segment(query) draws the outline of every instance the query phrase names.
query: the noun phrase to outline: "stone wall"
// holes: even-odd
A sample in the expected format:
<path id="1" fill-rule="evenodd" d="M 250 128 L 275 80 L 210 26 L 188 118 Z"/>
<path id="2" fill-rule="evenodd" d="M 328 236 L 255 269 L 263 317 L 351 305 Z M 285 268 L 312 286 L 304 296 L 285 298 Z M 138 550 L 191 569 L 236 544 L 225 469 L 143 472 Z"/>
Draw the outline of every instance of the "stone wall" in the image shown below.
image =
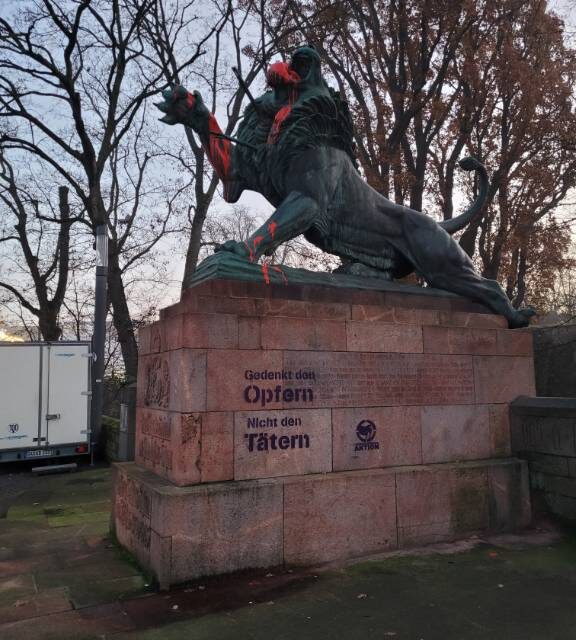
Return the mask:
<path id="1" fill-rule="evenodd" d="M 510 404 L 512 450 L 517 456 L 528 460 L 531 489 L 536 497 L 541 498 L 550 512 L 566 520 L 576 522 L 576 398 L 522 397 Z"/>
<path id="2" fill-rule="evenodd" d="M 534 352 L 536 376 L 536 388 L 538 396 L 553 397 L 576 397 L 576 324 L 570 325 L 538 328 L 534 329 Z"/>

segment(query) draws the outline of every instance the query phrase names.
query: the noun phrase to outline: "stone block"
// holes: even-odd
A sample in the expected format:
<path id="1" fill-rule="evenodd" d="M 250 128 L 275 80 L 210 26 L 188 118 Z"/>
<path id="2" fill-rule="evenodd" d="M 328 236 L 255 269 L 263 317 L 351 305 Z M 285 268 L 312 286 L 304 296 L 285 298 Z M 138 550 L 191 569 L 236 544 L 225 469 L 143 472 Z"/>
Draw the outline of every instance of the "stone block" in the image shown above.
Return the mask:
<path id="1" fill-rule="evenodd" d="M 508 405 L 503 404 L 501 405 L 488 405 L 490 422 L 490 445 L 493 456 L 501 456 L 505 457 L 510 455 L 511 451 L 510 423 L 509 416 L 509 409 Z"/>
<path id="2" fill-rule="evenodd" d="M 196 311 L 212 314 L 234 314 L 240 316 L 254 316 L 258 315 L 257 299 L 251 298 L 223 297 L 214 296 L 199 295 L 196 301 Z"/>
<path id="3" fill-rule="evenodd" d="M 315 564 L 386 551 L 397 547 L 394 474 L 381 471 L 374 471 L 367 474 L 362 472 L 333 474 L 327 476 L 286 482 L 284 492 L 284 559 L 287 564 L 298 565 Z"/>
<path id="4" fill-rule="evenodd" d="M 333 467 L 334 471 L 422 464 L 422 453 L 420 419 L 420 407 L 366 407 L 362 408 L 332 410 L 333 440 Z"/>
<path id="5" fill-rule="evenodd" d="M 533 488 L 544 491 L 547 493 L 561 495 L 569 497 L 576 498 L 576 478 L 568 478 L 537 472 L 532 472 L 530 475 L 530 482 Z"/>
<path id="6" fill-rule="evenodd" d="M 204 411 L 206 406 L 206 352 L 201 350 L 185 349 L 177 350 L 140 357 L 138 367 L 137 406 L 184 412 Z"/>
<path id="7" fill-rule="evenodd" d="M 439 542 L 464 536 L 473 532 L 488 529 L 490 525 L 490 503 L 488 471 L 490 464 L 462 464 L 458 465 L 431 466 L 400 470 L 396 473 L 399 546 L 404 547 Z"/>
<path id="8" fill-rule="evenodd" d="M 150 567 L 151 514 L 152 510 L 152 498 L 146 486 L 141 484 L 138 479 L 127 473 L 123 465 L 115 465 L 113 484 L 113 523 L 115 535 L 121 545 L 128 549 L 138 560 L 143 566 Z"/>
<path id="9" fill-rule="evenodd" d="M 501 330 L 497 331 L 497 338 L 498 352 L 500 355 L 515 356 L 533 356 L 533 331 L 529 329 L 517 329 L 513 330 Z"/>
<path id="10" fill-rule="evenodd" d="M 218 348 L 229 349 L 238 348 L 238 319 L 236 315 L 220 313 L 205 314 L 198 313 L 179 316 L 182 320 L 181 337 L 181 342 L 180 346 L 199 349 L 211 349 Z"/>
<path id="11" fill-rule="evenodd" d="M 283 381 L 254 378 L 255 374 L 259 376 L 264 372 L 283 372 L 282 351 L 246 350 L 210 350 L 207 355 L 207 407 L 209 411 L 276 409 L 282 409 L 282 398 L 275 399 L 274 393 L 267 401 L 268 393 L 263 393 L 260 397 L 252 387 L 265 390 L 272 390 Z"/>
<path id="12" fill-rule="evenodd" d="M 555 455 L 562 455 L 576 457 L 576 427 L 573 419 L 532 415 L 518 416 L 513 413 L 511 427 L 512 447 L 513 453 L 520 454 L 527 452 L 537 452 Z"/>
<path id="13" fill-rule="evenodd" d="M 439 321 L 439 311 L 431 309 L 424 309 L 404 307 L 396 307 L 376 305 L 354 305 L 352 308 L 352 320 L 357 321 L 379 321 L 387 323 L 393 323 L 423 325 L 436 325 Z"/>
<path id="14" fill-rule="evenodd" d="M 244 569 L 275 566 L 283 563 L 282 537 L 283 533 L 283 489 L 282 484 L 254 483 L 245 483 L 204 485 L 188 489 L 186 493 L 169 498 L 163 517 L 171 536 L 171 562 L 170 583 L 184 582 L 202 576 L 233 572 Z"/>
<path id="15" fill-rule="evenodd" d="M 531 504 L 527 465 L 521 461 L 512 459 L 501 464 L 488 466 L 488 475 L 490 490 L 490 528 L 495 531 L 520 529 L 529 525 L 531 518 Z"/>
<path id="16" fill-rule="evenodd" d="M 452 536 L 450 492 L 451 486 L 451 473 L 449 469 L 440 467 L 433 470 L 420 467 L 396 474 L 396 490 L 398 533 L 398 543 L 400 547 L 444 541 Z"/>
<path id="17" fill-rule="evenodd" d="M 260 317 L 238 316 L 238 349 L 261 349 L 261 321 Z"/>
<path id="18" fill-rule="evenodd" d="M 203 482 L 228 480 L 233 478 L 233 414 L 224 412 L 196 413 L 180 413 L 138 408 L 137 413 L 136 438 L 136 462 L 146 468 L 180 486 Z"/>
<path id="19" fill-rule="evenodd" d="M 555 455 L 550 455 L 538 452 L 527 452 L 522 455 L 529 463 L 529 469 L 531 473 L 534 472 L 551 475 L 566 477 L 574 476 L 570 473 L 571 469 L 571 464 L 575 459 L 563 456 Z"/>
<path id="20" fill-rule="evenodd" d="M 496 332 L 493 330 L 486 329 L 433 326 L 428 326 L 423 328 L 424 344 L 424 352 L 429 353 L 460 354 L 489 354 L 496 355 L 498 352 L 496 342 Z"/>
<path id="21" fill-rule="evenodd" d="M 576 520 L 576 498 L 550 493 L 544 493 L 544 498 L 549 510 L 563 520 L 564 520 L 573 525 Z"/>
<path id="22" fill-rule="evenodd" d="M 476 392 L 476 402 L 481 404 L 508 403 L 522 395 L 533 395 L 535 391 L 534 384 L 534 373 L 533 360 L 528 357 L 490 356 L 474 356 L 474 373 Z"/>
<path id="23" fill-rule="evenodd" d="M 462 327 L 485 329 L 507 328 L 508 325 L 506 319 L 502 316 L 491 314 L 470 313 L 454 311 L 451 312 L 439 311 L 439 324 L 443 326 Z"/>
<path id="24" fill-rule="evenodd" d="M 202 426 L 201 437 L 201 482 L 214 482 L 230 480 L 234 478 L 234 417 L 232 412 L 208 412 L 201 415 Z"/>
<path id="25" fill-rule="evenodd" d="M 489 406 L 484 405 L 461 405 L 457 406 L 429 406 L 421 408 L 422 440 L 422 455 L 424 464 L 488 458 L 492 455 Z"/>
<path id="26" fill-rule="evenodd" d="M 350 304 L 331 302 L 313 302 L 302 300 L 294 300 L 279 298 L 262 298 L 257 301 L 257 307 L 259 315 L 263 316 L 282 317 L 291 317 L 312 318 L 342 320 L 350 319 L 351 315 Z"/>
<path id="27" fill-rule="evenodd" d="M 410 324 L 395 324 L 380 322 L 357 322 L 351 321 L 346 323 L 347 347 L 349 351 L 378 352 L 419 353 L 423 352 L 422 327 Z"/>
<path id="28" fill-rule="evenodd" d="M 311 350 L 320 351 L 327 350 L 346 351 L 346 327 L 344 321 L 333 320 L 281 317 L 263 317 L 261 327 L 262 349 L 278 349 Z"/>
<path id="29" fill-rule="evenodd" d="M 469 404 L 474 402 L 474 380 L 471 357 L 465 356 L 425 354 L 308 352 L 300 351 L 286 351 L 284 355 L 283 369 L 295 372 L 302 371 L 311 372 L 315 377 L 307 382 L 312 391 L 312 399 L 301 394 L 299 402 L 294 401 L 293 406 L 303 407 L 308 406 L 323 407 L 388 406 L 432 404 Z M 302 386 L 289 381 L 288 386 Z"/>
<path id="30" fill-rule="evenodd" d="M 332 440 L 331 413 L 329 409 L 237 412 L 234 418 L 234 479 L 238 480 L 328 472 L 332 471 Z"/>

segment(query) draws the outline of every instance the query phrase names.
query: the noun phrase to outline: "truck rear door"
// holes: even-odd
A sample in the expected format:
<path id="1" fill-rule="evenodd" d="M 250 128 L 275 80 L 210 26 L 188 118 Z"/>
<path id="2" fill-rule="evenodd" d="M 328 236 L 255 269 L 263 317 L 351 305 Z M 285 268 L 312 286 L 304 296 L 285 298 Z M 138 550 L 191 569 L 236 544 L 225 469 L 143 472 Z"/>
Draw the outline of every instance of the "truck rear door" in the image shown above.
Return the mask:
<path id="1" fill-rule="evenodd" d="M 60 343 L 52 343 L 46 347 L 48 365 L 47 370 L 48 374 L 45 405 L 42 419 L 43 429 L 46 439 L 45 444 L 50 447 L 65 444 L 87 442 L 89 418 L 89 357 L 90 349 L 88 344 Z"/>

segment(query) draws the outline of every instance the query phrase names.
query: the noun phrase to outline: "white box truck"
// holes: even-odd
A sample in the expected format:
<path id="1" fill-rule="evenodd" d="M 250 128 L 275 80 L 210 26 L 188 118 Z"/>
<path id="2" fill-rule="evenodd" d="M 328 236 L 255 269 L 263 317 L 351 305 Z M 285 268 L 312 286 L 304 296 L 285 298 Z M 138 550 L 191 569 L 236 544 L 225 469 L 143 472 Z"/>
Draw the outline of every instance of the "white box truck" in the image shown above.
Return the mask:
<path id="1" fill-rule="evenodd" d="M 26 343 L 0 342 L 0 462 L 88 454 L 90 450 L 90 375 L 91 351 L 89 342 Z"/>

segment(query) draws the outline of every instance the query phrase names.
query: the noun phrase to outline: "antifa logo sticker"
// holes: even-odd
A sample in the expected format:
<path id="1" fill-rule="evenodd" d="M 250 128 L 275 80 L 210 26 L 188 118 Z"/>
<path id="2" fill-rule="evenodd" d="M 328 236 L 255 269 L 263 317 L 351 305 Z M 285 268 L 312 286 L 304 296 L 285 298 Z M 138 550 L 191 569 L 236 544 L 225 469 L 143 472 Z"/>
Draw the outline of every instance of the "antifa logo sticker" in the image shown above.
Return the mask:
<path id="1" fill-rule="evenodd" d="M 368 420 L 363 420 L 356 426 L 356 431 L 358 439 L 362 442 L 369 442 L 375 439 L 376 431 L 376 426 L 372 421 Z"/>
<path id="2" fill-rule="evenodd" d="M 374 449 L 379 449 L 379 443 L 374 441 L 376 434 L 376 426 L 374 422 L 370 420 L 361 420 L 356 427 L 356 435 L 359 441 L 355 446 L 355 451 L 369 450 Z"/>

